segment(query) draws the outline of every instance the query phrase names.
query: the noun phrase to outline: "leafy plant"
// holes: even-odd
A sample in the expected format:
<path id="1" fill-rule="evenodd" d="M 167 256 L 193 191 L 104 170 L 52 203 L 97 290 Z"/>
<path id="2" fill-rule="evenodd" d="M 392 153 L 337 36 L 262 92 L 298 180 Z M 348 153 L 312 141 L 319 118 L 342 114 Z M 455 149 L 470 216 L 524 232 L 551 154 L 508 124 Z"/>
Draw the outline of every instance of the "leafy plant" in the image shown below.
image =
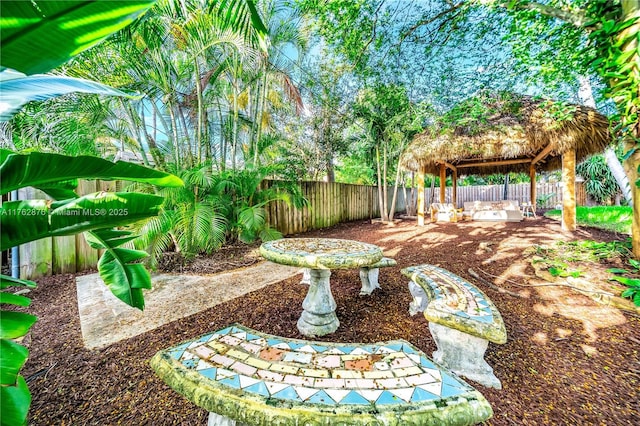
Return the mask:
<path id="1" fill-rule="evenodd" d="M 538 207 L 545 208 L 549 207 L 548 202 L 557 194 L 553 193 L 551 193 L 547 194 L 541 195 L 536 198 L 536 202 Z"/>
<path id="2" fill-rule="evenodd" d="M 571 270 L 568 264 L 559 259 L 547 257 L 544 257 L 540 259 L 534 259 L 532 263 L 539 263 L 544 265 L 547 267 L 547 271 L 554 277 L 571 277 L 578 278 L 583 274 L 578 270 Z"/>
<path id="3" fill-rule="evenodd" d="M 629 259 L 628 262 L 632 269 L 631 271 L 620 268 L 611 268 L 606 271 L 616 275 L 610 279 L 619 282 L 629 287 L 621 293 L 621 297 L 631 299 L 636 306 L 640 306 L 640 262 L 634 259 Z"/>
<path id="4" fill-rule="evenodd" d="M 227 219 L 222 213 L 223 208 L 221 199 L 212 194 L 213 177 L 210 165 L 205 165 L 191 169 L 175 173 L 185 181 L 185 186 L 178 188 L 162 188 L 157 193 L 163 196 L 165 201 L 158 216 L 151 218 L 140 225 L 136 230 L 140 235 L 134 242 L 136 247 L 145 249 L 151 254 L 150 265 L 155 268 L 160 257 L 164 252 L 172 248 L 181 253 L 185 259 L 190 259 L 201 252 L 210 253 L 222 246 L 226 239 Z"/>
<path id="5" fill-rule="evenodd" d="M 116 296 L 130 305 L 141 309 L 145 306 L 141 289 L 150 287 L 150 275 L 138 261 L 148 254 L 144 252 L 120 247 L 133 238 L 128 231 L 109 229 L 157 214 L 162 198 L 149 194 L 99 193 L 79 197 L 72 189 L 76 178 L 125 179 L 169 186 L 183 185 L 180 179 L 168 174 L 127 163 L 112 163 L 96 157 L 72 157 L 34 152 L 25 156 L 7 150 L 0 150 L 1 195 L 28 186 L 43 190 L 55 200 L 30 200 L 5 202 L 0 209 L 0 224 L 2 228 L 0 250 L 45 237 L 74 234 L 87 231 L 89 244 L 105 251 L 97 266 L 102 278 Z M 29 74 L 46 72 L 128 24 L 147 9 L 155 0 L 114 1 L 33 1 L 27 2 L 7 2 L 2 5 L 0 67 L 3 71 L 0 83 L 2 121 L 9 119 L 25 102 L 49 98 L 74 91 L 119 95 L 125 94 L 98 83 L 53 76 L 27 76 L 21 73 Z M 36 320 L 36 316 L 13 310 L 2 310 L 0 318 L 0 421 L 2 425 L 25 425 L 31 398 L 29 388 L 19 372 L 29 356 L 27 348 L 14 341 L 27 333 Z M 0 302 L 15 307 L 29 307 L 30 298 L 4 290 L 16 286 L 34 287 L 33 282 L 0 275 Z"/>
<path id="6" fill-rule="evenodd" d="M 154 195 L 133 193 L 96 193 L 80 197 L 68 188 L 70 179 L 82 178 L 119 179 L 134 180 L 169 186 L 178 186 L 183 184 L 176 176 L 124 162 L 113 163 L 96 157 L 72 157 L 55 154 L 33 153 L 23 155 L 2 149 L 0 153 L 0 174 L 2 178 L 1 195 L 28 185 L 43 190 L 56 200 L 22 200 L 5 202 L 0 209 L 0 223 L 3 232 L 0 238 L 0 251 L 45 237 L 69 235 L 87 231 L 87 241 L 93 248 L 105 250 L 98 264 L 99 274 L 114 295 L 129 305 L 140 309 L 144 308 L 143 289 L 151 286 L 149 274 L 138 261 L 147 256 L 146 252 L 124 248 L 123 244 L 134 238 L 129 231 L 113 229 L 109 227 L 124 225 L 157 214 L 163 198 Z M 32 315 L 20 312 L 2 310 L 0 324 L 2 380 L 0 390 L 2 413 L 2 424 L 24 424 L 31 397 L 24 380 L 18 373 L 28 356 L 28 349 L 10 340 L 25 335 L 37 319 Z M 0 303 L 27 308 L 30 302 L 26 297 L 2 291 Z M 34 282 L 16 279 L 2 275 L 0 279 L 1 288 L 20 286 L 34 287 Z"/>
<path id="7" fill-rule="evenodd" d="M 619 258 L 623 255 L 627 255 L 630 250 L 630 242 L 610 241 L 612 242 L 598 242 L 590 240 L 579 240 L 581 241 L 561 242 L 556 242 L 557 246 L 561 249 L 564 257 L 567 261 L 574 262 L 583 262 L 587 261 L 594 262 Z"/>
<path id="8" fill-rule="evenodd" d="M 302 195 L 299 185 L 285 181 L 273 181 L 269 187 L 262 186 L 264 179 L 278 170 L 276 166 L 256 168 L 250 168 L 240 171 L 227 171 L 214 176 L 213 192 L 220 198 L 223 213 L 227 219 L 229 239 L 249 243 L 258 239 L 265 241 L 281 238 L 282 234 L 278 231 L 270 227 L 266 220 L 266 212 L 265 208 L 270 202 L 281 201 L 300 209 L 308 203 Z"/>
<path id="9" fill-rule="evenodd" d="M 594 200 L 600 204 L 610 204 L 614 197 L 619 191 L 618 185 L 603 155 L 594 155 L 579 164 L 576 168 L 576 172 L 585 178 L 585 190 Z"/>
<path id="10" fill-rule="evenodd" d="M 569 277 L 578 278 L 583 274 L 578 270 L 571 270 L 567 269 L 569 265 L 559 262 L 552 266 L 547 269 L 551 275 L 555 277 Z"/>
<path id="11" fill-rule="evenodd" d="M 619 259 L 629 254 L 631 248 L 631 244 L 630 240 L 623 242 L 618 241 L 606 242 L 598 242 L 590 240 L 579 240 L 581 241 L 562 242 L 558 242 L 552 247 L 539 245 L 535 245 L 526 252 L 537 257 L 532 262 L 537 263 L 544 264 L 551 275 L 555 277 L 572 277 L 577 278 L 583 275 L 579 269 L 572 268 L 570 264 L 582 264 L 586 262 L 596 263 L 605 260 Z"/>

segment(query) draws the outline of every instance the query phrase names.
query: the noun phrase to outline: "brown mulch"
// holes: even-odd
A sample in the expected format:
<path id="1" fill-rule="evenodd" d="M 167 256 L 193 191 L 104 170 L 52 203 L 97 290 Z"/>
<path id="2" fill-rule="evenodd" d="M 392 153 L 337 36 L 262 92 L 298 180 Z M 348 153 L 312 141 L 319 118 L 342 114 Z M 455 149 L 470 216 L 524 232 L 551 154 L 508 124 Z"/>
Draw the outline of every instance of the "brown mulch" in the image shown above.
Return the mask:
<path id="1" fill-rule="evenodd" d="M 418 228 L 412 219 L 392 224 L 355 222 L 301 235 L 352 239 L 379 244 L 387 256 L 397 259 L 397 267 L 380 270 L 381 288 L 366 298 L 358 295 L 360 284 L 356 270 L 336 270 L 331 275 L 332 289 L 341 325 L 336 332 L 319 340 L 346 342 L 370 342 L 406 339 L 428 354 L 435 350 L 425 318 L 407 314 L 411 299 L 405 277 L 398 272 L 405 266 L 427 263 L 438 264 L 479 286 L 494 302 L 504 318 L 509 339 L 505 345 L 490 344 L 485 357 L 502 383 L 503 390 L 491 389 L 470 381 L 490 402 L 495 412 L 486 425 L 633 425 L 640 419 L 640 319 L 637 315 L 600 304 L 574 290 L 559 286 L 523 287 L 539 283 L 524 251 L 536 244 L 552 244 L 556 240 L 589 239 L 598 241 L 623 240 L 622 236 L 585 228 L 573 234 L 563 233 L 558 223 L 544 218 L 504 224 L 488 223 L 431 224 Z M 301 339 L 296 327 L 306 289 L 296 276 L 247 295 L 100 350 L 84 349 L 79 324 L 74 275 L 60 275 L 39 280 L 39 287 L 31 293 L 33 302 L 29 310 L 40 318 L 25 341 L 31 352 L 23 373 L 28 379 L 33 396 L 29 425 L 205 425 L 208 413 L 178 395 L 154 375 L 147 362 L 156 351 L 236 322 L 267 333 Z M 241 246 L 212 255 L 209 270 L 203 257 L 198 259 L 195 268 L 200 271 L 216 270 L 227 262 L 231 268 L 244 261 Z M 181 271 L 192 272 L 190 266 L 175 259 Z M 583 265 L 586 270 L 604 271 L 605 266 Z M 475 280 L 467 271 L 471 268 L 484 278 Z M 246 250 L 247 257 L 253 256 L 255 245 Z M 495 287 L 490 287 L 482 280 L 489 279 Z M 510 292 L 497 291 L 498 286 Z"/>

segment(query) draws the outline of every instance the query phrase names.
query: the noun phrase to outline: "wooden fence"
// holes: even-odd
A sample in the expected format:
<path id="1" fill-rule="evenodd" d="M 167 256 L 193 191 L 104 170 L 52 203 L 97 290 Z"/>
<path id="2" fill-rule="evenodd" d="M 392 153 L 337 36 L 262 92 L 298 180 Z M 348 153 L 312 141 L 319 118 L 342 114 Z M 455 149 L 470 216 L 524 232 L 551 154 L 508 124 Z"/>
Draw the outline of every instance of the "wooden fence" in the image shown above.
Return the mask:
<path id="1" fill-rule="evenodd" d="M 267 207 L 267 222 L 285 235 L 290 235 L 327 227 L 343 222 L 380 217 L 377 187 L 371 186 L 309 181 L 300 183 L 303 195 L 309 202 L 308 206 L 298 210 L 281 202 L 270 203 Z M 20 277 L 26 279 L 61 273 L 72 273 L 96 268 L 100 253 L 88 245 L 81 234 L 74 236 L 47 238 L 21 245 L 19 250 L 20 254 Z M 503 199 L 504 185 L 458 187 L 457 203 L 461 208 L 465 201 L 494 201 Z M 561 183 L 548 184 L 540 183 L 537 187 L 538 200 L 546 199 L 545 206 L 538 203 L 538 207 L 552 207 L 562 202 Z M 81 181 L 78 190 L 78 194 L 86 194 L 98 191 L 114 191 L 122 186 L 115 182 L 101 181 Z M 521 201 L 529 201 L 529 184 L 514 184 L 508 186 L 507 198 Z M 410 190 L 404 191 L 399 189 L 395 212 L 406 212 L 405 195 L 411 201 Z M 24 188 L 19 191 L 19 199 L 43 198 L 44 194 L 32 188 Z M 586 197 L 583 183 L 576 183 L 576 197 L 578 205 L 585 205 Z M 435 202 L 439 196 L 439 190 L 437 186 L 432 192 L 430 187 L 425 190 L 427 203 Z M 388 203 L 390 207 L 394 188 L 388 188 Z M 446 189 L 446 201 L 451 200 L 451 187 Z M 265 181 L 264 185 L 271 185 L 271 181 Z"/>
<path id="2" fill-rule="evenodd" d="M 100 253 L 86 242 L 82 234 L 77 235 L 46 238 L 24 244 L 19 247 L 20 269 L 20 277 L 24 279 L 31 279 L 47 275 L 63 273 L 73 273 L 96 268 Z M 80 181 L 77 191 L 80 195 L 88 194 L 99 191 L 107 191 L 114 192 L 116 188 L 116 182 L 110 181 Z M 18 190 L 18 198 L 22 200 L 27 199 L 38 199 L 49 198 L 42 192 L 30 187 Z"/>
<path id="3" fill-rule="evenodd" d="M 506 199 L 519 201 L 521 203 L 530 201 L 530 186 L 527 182 L 520 184 L 509 184 L 507 190 L 507 196 L 504 198 L 504 185 L 491 185 L 457 186 L 457 206 L 462 209 L 464 202 L 473 201 L 494 201 Z M 562 204 L 562 183 L 538 183 L 536 187 L 537 208 L 553 208 L 557 205 Z M 587 205 L 587 198 L 583 182 L 576 182 L 576 205 Z M 433 202 L 439 202 L 439 187 L 436 186 L 433 190 L 430 187 L 425 189 L 425 197 L 427 206 Z M 452 187 L 446 187 L 445 202 L 451 202 L 452 198 Z"/>
<path id="4" fill-rule="evenodd" d="M 301 209 L 296 209 L 281 201 L 270 204 L 267 208 L 267 222 L 285 236 L 328 227 L 343 222 L 380 217 L 377 186 L 356 185 L 330 182 L 300 181 L 302 195 L 309 201 L 308 206 Z M 405 211 L 404 192 L 400 189 L 397 198 L 395 212 Z M 389 206 L 390 207 L 394 188 L 390 187 L 387 192 Z M 270 181 L 263 182 L 267 187 L 271 185 Z"/>

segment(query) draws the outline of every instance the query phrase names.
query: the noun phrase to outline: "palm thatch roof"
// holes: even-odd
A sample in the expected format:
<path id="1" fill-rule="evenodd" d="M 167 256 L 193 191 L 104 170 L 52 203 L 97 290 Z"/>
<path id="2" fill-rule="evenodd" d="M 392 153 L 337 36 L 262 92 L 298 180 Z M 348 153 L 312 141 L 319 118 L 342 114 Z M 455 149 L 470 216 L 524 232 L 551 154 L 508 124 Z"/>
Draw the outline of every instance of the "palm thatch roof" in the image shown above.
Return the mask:
<path id="1" fill-rule="evenodd" d="M 575 149 L 578 162 L 591 155 L 602 152 L 612 141 L 607 117 L 588 107 L 532 98 L 527 96 L 509 93 L 489 94 L 485 93 L 460 104 L 438 119 L 436 123 L 414 137 L 401 157 L 401 166 L 408 170 L 437 174 L 441 163 L 456 167 L 459 174 L 472 174 L 485 175 L 497 173 L 522 172 L 528 173 L 530 165 L 534 164 L 537 171 L 548 171 L 561 169 L 562 153 Z"/>

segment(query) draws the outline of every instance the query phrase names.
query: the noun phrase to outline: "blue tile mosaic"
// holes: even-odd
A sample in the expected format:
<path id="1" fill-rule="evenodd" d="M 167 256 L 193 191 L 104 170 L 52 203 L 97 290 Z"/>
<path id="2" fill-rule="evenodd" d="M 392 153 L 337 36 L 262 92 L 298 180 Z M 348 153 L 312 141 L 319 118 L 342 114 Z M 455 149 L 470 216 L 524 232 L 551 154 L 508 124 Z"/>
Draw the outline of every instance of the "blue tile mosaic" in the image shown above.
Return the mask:
<path id="1" fill-rule="evenodd" d="M 364 345 L 311 342 L 278 338 L 236 325 L 165 350 L 185 369 L 197 372 L 202 378 L 246 394 L 252 394 L 257 397 L 302 403 L 332 405 L 337 403 L 353 405 L 390 405 L 453 398 L 473 390 L 472 388 L 432 361 L 423 353 L 405 341 L 397 341 Z M 381 379 L 380 373 L 391 374 L 393 378 Z M 352 378 L 344 379 L 345 374 L 353 374 Z M 194 369 L 202 362 L 201 370 Z M 234 369 L 226 369 L 229 364 Z"/>

